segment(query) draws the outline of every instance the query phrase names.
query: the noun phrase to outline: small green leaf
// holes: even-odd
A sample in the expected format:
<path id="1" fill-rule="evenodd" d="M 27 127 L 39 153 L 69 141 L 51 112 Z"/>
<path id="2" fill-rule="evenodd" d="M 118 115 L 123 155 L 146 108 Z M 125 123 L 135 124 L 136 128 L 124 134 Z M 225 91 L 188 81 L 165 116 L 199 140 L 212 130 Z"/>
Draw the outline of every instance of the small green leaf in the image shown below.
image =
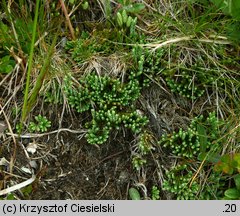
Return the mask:
<path id="1" fill-rule="evenodd" d="M 75 0 L 69 0 L 70 5 L 71 4 L 74 4 L 75 2 Z"/>
<path id="2" fill-rule="evenodd" d="M 232 0 L 231 9 L 231 15 L 232 15 L 234 19 L 239 20 L 240 20 L 240 1 L 238 0 Z"/>
<path id="3" fill-rule="evenodd" d="M 227 190 L 224 192 L 224 194 L 225 196 L 230 199 L 239 199 L 240 195 L 240 192 L 236 189 L 238 188 L 231 188 Z"/>
<path id="4" fill-rule="evenodd" d="M 234 179 L 235 184 L 237 189 L 240 191 L 240 174 L 239 174 L 235 176 Z"/>
<path id="5" fill-rule="evenodd" d="M 10 73 L 13 69 L 15 65 L 15 61 L 12 60 L 9 55 L 7 55 L 1 58 L 0 59 L 0 73 Z"/>
<path id="6" fill-rule="evenodd" d="M 13 69 L 13 67 L 11 65 L 7 65 L 5 68 L 5 73 L 10 73 Z"/>
<path id="7" fill-rule="evenodd" d="M 83 9 L 86 10 L 89 8 L 89 4 L 87 0 L 86 2 L 83 3 L 82 6 Z"/>
<path id="8" fill-rule="evenodd" d="M 128 27 L 130 27 L 133 20 L 131 16 L 128 16 L 127 22 L 126 25 Z"/>
<path id="9" fill-rule="evenodd" d="M 123 23 L 123 19 L 121 13 L 118 12 L 117 15 L 117 21 L 119 26 L 122 27 Z"/>
<path id="10" fill-rule="evenodd" d="M 128 16 L 125 9 L 124 11 L 123 9 L 122 15 L 122 19 L 124 24 L 127 23 Z"/>
<path id="11" fill-rule="evenodd" d="M 127 12 L 134 13 L 138 13 L 145 8 L 145 5 L 141 3 L 136 3 L 132 5 L 130 5 L 123 7 Z"/>
<path id="12" fill-rule="evenodd" d="M 8 194 L 6 199 L 9 200 L 16 200 L 13 194 L 11 193 L 9 194 Z"/>
<path id="13" fill-rule="evenodd" d="M 140 200 L 141 199 L 140 194 L 138 190 L 134 188 L 130 188 L 129 191 L 129 195 L 132 200 Z"/>
<path id="14" fill-rule="evenodd" d="M 233 165 L 236 169 L 240 170 L 240 153 L 235 153 L 233 156 Z"/>
<path id="15" fill-rule="evenodd" d="M 30 186 L 27 186 L 21 189 L 22 193 L 25 195 L 29 195 L 32 191 L 33 187 L 32 189 L 32 185 L 28 185 Z"/>
<path id="16" fill-rule="evenodd" d="M 233 168 L 233 162 L 230 155 L 224 155 L 220 158 L 222 159 L 216 163 L 214 167 L 215 171 L 219 172 L 223 172 L 227 174 L 231 174 L 229 175 L 233 174 L 234 169 Z"/>

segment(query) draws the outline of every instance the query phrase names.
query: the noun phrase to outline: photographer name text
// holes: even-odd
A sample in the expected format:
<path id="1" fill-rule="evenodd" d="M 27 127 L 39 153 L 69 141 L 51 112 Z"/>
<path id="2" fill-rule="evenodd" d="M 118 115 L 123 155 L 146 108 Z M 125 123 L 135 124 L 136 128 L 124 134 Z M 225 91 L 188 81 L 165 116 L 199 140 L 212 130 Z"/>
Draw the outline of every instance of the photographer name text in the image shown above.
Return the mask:
<path id="1" fill-rule="evenodd" d="M 20 204 L 16 204 L 10 203 L 12 204 L 4 204 L 2 207 L 2 211 L 5 215 L 11 213 L 11 214 L 24 213 L 32 213 L 39 214 L 39 215 L 43 213 L 70 213 L 68 212 L 77 213 L 114 213 L 115 209 L 114 204 L 100 204 L 82 205 L 78 203 L 71 204 L 57 205 L 58 204 L 52 205 L 30 205 L 24 204 L 18 203 Z"/>

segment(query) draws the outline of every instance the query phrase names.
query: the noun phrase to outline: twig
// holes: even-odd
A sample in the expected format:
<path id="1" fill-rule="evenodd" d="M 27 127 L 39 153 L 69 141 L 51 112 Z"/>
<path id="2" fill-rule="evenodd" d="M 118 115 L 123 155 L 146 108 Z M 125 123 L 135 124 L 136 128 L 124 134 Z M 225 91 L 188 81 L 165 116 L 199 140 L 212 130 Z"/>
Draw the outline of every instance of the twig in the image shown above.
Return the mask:
<path id="1" fill-rule="evenodd" d="M 77 39 L 76 38 L 75 35 L 74 30 L 71 23 L 67 10 L 63 0 L 59 0 L 62 8 L 62 10 L 66 19 L 67 23 L 68 26 L 73 40 Z"/>
<path id="2" fill-rule="evenodd" d="M 50 135 L 55 133 L 59 133 L 65 131 L 72 133 L 85 133 L 88 131 L 86 130 L 73 130 L 66 128 L 63 128 L 49 132 L 40 134 L 29 133 L 21 135 L 16 134 L 12 134 L 13 136 L 23 138 L 36 138 L 45 136 Z M 11 133 L 6 133 L 7 135 L 11 135 Z"/>
<path id="3" fill-rule="evenodd" d="M 223 40 L 221 40 L 205 39 L 198 39 L 194 37 L 196 36 L 185 36 L 187 37 L 182 37 L 170 39 L 159 44 L 149 44 L 143 45 L 143 46 L 151 48 L 151 47 L 155 48 L 151 51 L 155 51 L 155 50 L 170 44 L 179 43 L 177 42 L 186 41 L 195 40 L 201 42 L 207 43 L 224 44 L 231 44 L 231 41 L 225 40 L 223 39 L 227 39 L 223 37 L 220 36 L 215 38 L 219 38 Z"/>
<path id="4" fill-rule="evenodd" d="M 193 186 L 192 185 L 192 184 L 200 172 L 206 160 L 207 156 L 206 155 L 203 161 L 202 161 L 198 169 L 195 174 L 192 178 L 190 182 L 189 187 Z"/>
<path id="5" fill-rule="evenodd" d="M 107 182 L 105 184 L 100 190 L 100 191 L 97 192 L 97 196 L 98 195 L 103 191 L 104 191 L 104 189 L 108 186 L 110 178 L 108 178 Z"/>
<path id="6" fill-rule="evenodd" d="M 151 49 L 154 49 L 151 51 L 155 51 L 155 50 L 171 44 L 177 43 L 183 41 L 197 41 L 205 43 L 222 44 L 227 45 L 225 44 L 229 44 L 233 43 L 225 38 L 226 37 L 220 36 L 215 36 L 216 39 L 205 39 L 201 38 L 199 39 L 194 36 L 187 36 L 183 37 L 173 38 L 163 42 L 162 41 L 158 42 L 151 43 L 145 44 L 137 44 L 137 46 L 143 47 Z M 119 44 L 129 46 L 136 46 L 136 44 L 127 43 L 123 43 L 115 42 L 110 40 L 106 40 L 109 42 L 115 44 Z M 213 35 L 209 36 L 212 38 L 213 38 Z"/>
<path id="7" fill-rule="evenodd" d="M 72 14 L 77 10 L 80 5 L 81 7 L 81 5 L 83 2 L 83 0 L 81 0 L 75 8 L 73 8 L 73 9 L 69 14 L 68 16 L 71 17 Z"/>

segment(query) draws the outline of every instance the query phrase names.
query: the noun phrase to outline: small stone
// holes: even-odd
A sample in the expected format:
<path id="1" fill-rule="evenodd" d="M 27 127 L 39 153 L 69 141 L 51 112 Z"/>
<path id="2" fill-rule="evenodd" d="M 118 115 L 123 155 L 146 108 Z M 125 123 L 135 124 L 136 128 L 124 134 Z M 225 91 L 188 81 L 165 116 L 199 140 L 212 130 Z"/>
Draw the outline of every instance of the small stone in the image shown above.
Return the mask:
<path id="1" fill-rule="evenodd" d="M 37 144 L 35 143 L 29 143 L 27 147 L 28 148 L 26 148 L 29 153 L 34 154 L 35 153 L 37 148 Z"/>

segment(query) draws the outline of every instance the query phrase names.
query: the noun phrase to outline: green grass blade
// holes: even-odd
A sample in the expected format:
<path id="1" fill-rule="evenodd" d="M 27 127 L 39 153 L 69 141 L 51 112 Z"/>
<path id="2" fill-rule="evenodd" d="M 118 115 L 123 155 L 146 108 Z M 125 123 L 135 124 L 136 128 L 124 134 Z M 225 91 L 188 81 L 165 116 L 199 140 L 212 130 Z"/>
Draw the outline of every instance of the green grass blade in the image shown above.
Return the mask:
<path id="1" fill-rule="evenodd" d="M 58 34 L 56 34 L 53 41 L 48 53 L 46 60 L 44 63 L 43 67 L 41 68 L 39 76 L 37 78 L 36 85 L 35 85 L 31 96 L 30 97 L 29 101 L 28 101 L 26 109 L 27 113 L 31 111 L 31 109 L 33 106 L 37 98 L 39 92 L 42 86 L 44 79 L 45 76 L 48 70 L 48 68 L 50 64 L 52 55 L 53 55 L 54 51 L 54 47 L 55 47 L 58 36 Z"/>
<path id="2" fill-rule="evenodd" d="M 29 59 L 28 63 L 27 74 L 26 84 L 24 96 L 24 100 L 22 112 L 21 123 L 21 127 L 19 128 L 22 128 L 22 125 L 26 118 L 27 114 L 27 108 L 28 98 L 29 88 L 31 72 L 32 68 L 33 60 L 34 47 L 36 35 L 37 24 L 38 18 L 39 8 L 40 0 L 36 0 L 35 16 L 34 19 L 33 30 L 31 43 Z"/>

